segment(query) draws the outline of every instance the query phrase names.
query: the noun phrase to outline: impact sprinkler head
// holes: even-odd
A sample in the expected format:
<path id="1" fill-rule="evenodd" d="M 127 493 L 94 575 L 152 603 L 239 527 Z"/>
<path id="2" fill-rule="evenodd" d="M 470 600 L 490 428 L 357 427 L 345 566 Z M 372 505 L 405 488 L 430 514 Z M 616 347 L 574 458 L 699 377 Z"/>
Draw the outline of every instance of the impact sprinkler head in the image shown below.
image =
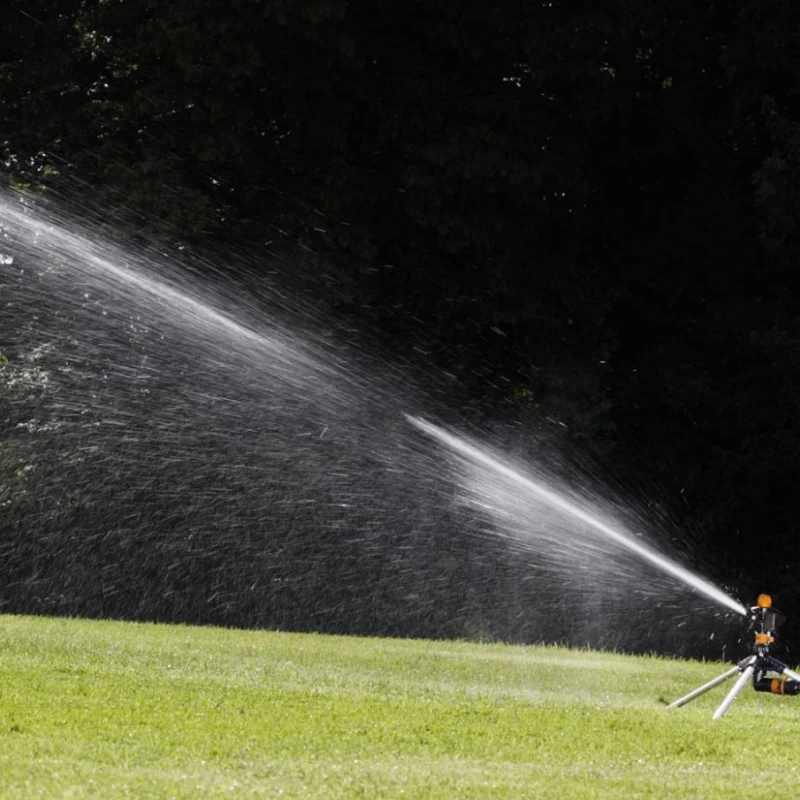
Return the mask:
<path id="1" fill-rule="evenodd" d="M 750 608 L 750 615 L 755 634 L 755 652 L 759 655 L 765 655 L 768 651 L 769 647 L 775 640 L 775 631 L 785 620 L 785 614 L 772 607 L 772 599 L 770 595 L 760 593 L 754 606 Z"/>
<path id="2" fill-rule="evenodd" d="M 755 633 L 754 649 L 753 654 L 743 659 L 731 669 L 671 704 L 670 708 L 680 707 L 737 674 L 738 678 L 734 686 L 713 715 L 714 720 L 722 716 L 745 685 L 752 677 L 753 690 L 760 692 L 769 692 L 781 695 L 800 695 L 800 674 L 792 670 L 784 663 L 769 654 L 769 647 L 775 640 L 775 632 L 785 619 L 785 615 L 773 607 L 771 595 L 759 594 L 755 605 L 751 607 L 749 617 Z"/>

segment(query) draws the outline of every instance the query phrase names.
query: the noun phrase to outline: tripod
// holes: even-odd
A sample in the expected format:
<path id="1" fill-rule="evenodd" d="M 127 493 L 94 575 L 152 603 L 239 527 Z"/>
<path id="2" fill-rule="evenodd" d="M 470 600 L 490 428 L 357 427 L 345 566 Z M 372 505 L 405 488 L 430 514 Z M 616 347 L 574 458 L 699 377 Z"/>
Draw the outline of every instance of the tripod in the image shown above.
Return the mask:
<path id="1" fill-rule="evenodd" d="M 784 695 L 800 695 L 800 674 L 791 670 L 788 666 L 768 653 L 769 647 L 775 640 L 774 631 L 786 619 L 782 613 L 771 607 L 771 597 L 762 593 L 757 600 L 757 605 L 751 608 L 751 617 L 755 630 L 755 642 L 753 654 L 743 659 L 734 667 L 669 705 L 668 708 L 676 708 L 684 705 L 741 672 L 737 681 L 713 715 L 713 719 L 721 718 L 752 676 L 754 690 Z M 780 677 L 768 677 L 768 673 L 773 673 Z"/>

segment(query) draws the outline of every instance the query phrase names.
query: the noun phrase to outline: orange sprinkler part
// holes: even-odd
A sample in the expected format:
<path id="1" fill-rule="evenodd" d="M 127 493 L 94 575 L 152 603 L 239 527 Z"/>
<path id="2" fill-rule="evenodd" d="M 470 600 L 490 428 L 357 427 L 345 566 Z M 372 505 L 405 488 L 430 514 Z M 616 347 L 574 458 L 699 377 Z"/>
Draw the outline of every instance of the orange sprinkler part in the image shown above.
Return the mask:
<path id="1" fill-rule="evenodd" d="M 785 675 L 781 677 L 772 679 L 771 684 L 771 693 L 775 694 L 786 695 L 786 683 L 787 679 Z"/>
<path id="2" fill-rule="evenodd" d="M 759 646 L 767 646 L 771 644 L 775 641 L 774 637 L 768 633 L 755 633 L 755 644 Z"/>
<path id="3" fill-rule="evenodd" d="M 762 608 L 772 608 L 772 599 L 770 595 L 764 594 L 760 594 L 757 599 L 757 607 Z"/>

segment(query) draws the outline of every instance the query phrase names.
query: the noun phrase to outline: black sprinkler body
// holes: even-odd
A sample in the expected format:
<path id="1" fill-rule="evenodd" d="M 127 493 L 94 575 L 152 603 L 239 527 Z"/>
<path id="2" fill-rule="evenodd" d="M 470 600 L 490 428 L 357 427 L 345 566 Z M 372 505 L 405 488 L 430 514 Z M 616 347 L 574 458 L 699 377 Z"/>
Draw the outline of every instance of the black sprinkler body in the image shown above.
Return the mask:
<path id="1" fill-rule="evenodd" d="M 768 692 L 781 695 L 795 695 L 800 694 L 800 682 L 791 679 L 784 676 L 771 678 L 754 676 L 753 681 L 753 686 L 756 692 Z"/>

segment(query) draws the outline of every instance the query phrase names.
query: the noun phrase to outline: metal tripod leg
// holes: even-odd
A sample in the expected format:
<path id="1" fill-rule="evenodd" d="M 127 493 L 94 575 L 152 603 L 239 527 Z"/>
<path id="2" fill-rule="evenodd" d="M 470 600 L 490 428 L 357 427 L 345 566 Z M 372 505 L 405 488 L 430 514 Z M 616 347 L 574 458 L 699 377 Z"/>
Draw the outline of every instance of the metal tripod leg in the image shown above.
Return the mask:
<path id="1" fill-rule="evenodd" d="M 744 670 L 729 693 L 712 716 L 715 720 L 721 718 L 738 694 L 744 687 L 752 676 L 755 670 L 755 657 Z"/>
<path id="2" fill-rule="evenodd" d="M 699 696 L 721 684 L 741 671 L 740 665 L 737 665 L 726 672 L 694 690 L 685 696 L 671 703 L 667 708 L 677 708 L 684 705 Z"/>
<path id="3" fill-rule="evenodd" d="M 790 669 L 785 665 L 781 663 L 783 667 L 782 672 L 784 674 L 793 680 L 800 682 L 800 674 Z"/>

